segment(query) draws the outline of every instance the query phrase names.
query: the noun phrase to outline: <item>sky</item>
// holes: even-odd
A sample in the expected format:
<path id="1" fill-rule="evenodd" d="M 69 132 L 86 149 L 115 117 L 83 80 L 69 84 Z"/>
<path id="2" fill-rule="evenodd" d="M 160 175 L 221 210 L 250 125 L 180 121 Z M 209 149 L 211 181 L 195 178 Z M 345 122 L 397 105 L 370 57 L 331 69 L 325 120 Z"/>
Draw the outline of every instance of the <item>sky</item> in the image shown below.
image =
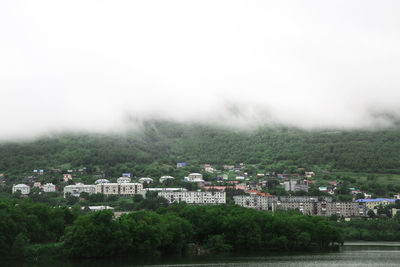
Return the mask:
<path id="1" fill-rule="evenodd" d="M 187 1 L 139 1 L 103 0 L 33 1 L 1 0 L 0 6 L 0 140 L 34 137 L 49 133 L 68 131 L 117 132 L 129 129 L 142 120 L 153 119 L 207 123 L 238 128 L 251 129 L 258 126 L 279 124 L 308 129 L 328 128 L 343 129 L 372 129 L 390 126 L 392 117 L 397 118 L 400 114 L 400 1 L 339 0 L 333 1 L 265 1 L 220 1 L 216 0 Z"/>

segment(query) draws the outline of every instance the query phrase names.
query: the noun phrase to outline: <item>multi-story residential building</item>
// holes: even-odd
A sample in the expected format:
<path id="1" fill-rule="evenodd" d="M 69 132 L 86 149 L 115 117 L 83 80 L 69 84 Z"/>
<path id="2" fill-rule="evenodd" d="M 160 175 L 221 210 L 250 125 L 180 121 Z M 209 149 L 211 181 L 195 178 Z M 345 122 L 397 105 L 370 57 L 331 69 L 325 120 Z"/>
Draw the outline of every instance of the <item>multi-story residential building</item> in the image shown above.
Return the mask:
<path id="1" fill-rule="evenodd" d="M 226 203 L 226 196 L 225 192 L 201 192 L 191 191 L 183 192 L 185 191 L 180 191 L 178 192 L 160 192 L 159 191 L 158 196 L 163 197 L 167 199 L 169 203 L 179 202 L 183 202 L 183 201 L 189 204 L 200 204 L 209 205 L 218 204 L 222 204 Z"/>
<path id="2" fill-rule="evenodd" d="M 45 183 L 47 184 L 43 185 L 43 191 L 46 192 L 55 192 L 56 190 L 56 186 L 54 184 L 50 183 Z"/>
<path id="3" fill-rule="evenodd" d="M 80 183 L 78 183 L 74 185 L 69 185 L 64 187 L 64 199 L 69 192 L 72 196 L 79 197 L 81 193 L 85 192 L 91 194 L 96 193 L 96 186 L 94 185 L 87 185 Z"/>
<path id="4" fill-rule="evenodd" d="M 283 202 L 316 202 L 321 201 L 332 202 L 332 197 L 328 196 L 279 196 L 278 199 Z"/>
<path id="5" fill-rule="evenodd" d="M 304 202 L 283 202 L 279 201 L 273 204 L 273 210 L 298 210 L 306 215 L 327 216 L 336 215 L 346 217 L 359 217 L 366 216 L 365 209 L 357 203 L 351 202 L 328 202 L 324 201 Z"/>
<path id="6" fill-rule="evenodd" d="M 269 203 L 269 199 L 267 196 L 261 195 L 241 195 L 239 196 L 235 196 L 233 197 L 235 204 L 244 207 L 251 208 L 259 210 L 268 210 L 271 203 Z"/>
<path id="7" fill-rule="evenodd" d="M 28 195 L 30 192 L 30 187 L 28 185 L 22 184 L 16 184 L 18 185 L 13 185 L 12 189 L 12 193 L 14 193 L 18 191 L 23 195 Z"/>
<path id="8" fill-rule="evenodd" d="M 354 202 L 361 203 L 365 203 L 367 209 L 370 210 L 374 210 L 375 208 L 376 207 L 380 205 L 385 206 L 391 204 L 393 204 L 396 200 L 396 199 L 378 198 L 376 199 L 359 199 L 354 201 Z"/>
<path id="9" fill-rule="evenodd" d="M 146 197 L 147 192 L 174 192 L 181 191 L 185 192 L 188 190 L 185 188 L 145 188 L 141 190 L 141 195 L 142 193 L 143 197 Z"/>
<path id="10" fill-rule="evenodd" d="M 131 196 L 136 194 L 140 194 L 142 189 L 143 189 L 143 185 L 140 183 L 106 183 L 102 184 L 99 184 L 95 185 L 96 190 L 94 191 L 97 193 L 101 193 L 107 195 L 118 195 Z"/>
<path id="11" fill-rule="evenodd" d="M 290 179 L 289 181 L 285 181 L 283 184 L 285 191 L 294 191 L 292 192 L 299 191 L 304 191 L 308 192 L 308 184 L 306 181 L 297 179 Z"/>

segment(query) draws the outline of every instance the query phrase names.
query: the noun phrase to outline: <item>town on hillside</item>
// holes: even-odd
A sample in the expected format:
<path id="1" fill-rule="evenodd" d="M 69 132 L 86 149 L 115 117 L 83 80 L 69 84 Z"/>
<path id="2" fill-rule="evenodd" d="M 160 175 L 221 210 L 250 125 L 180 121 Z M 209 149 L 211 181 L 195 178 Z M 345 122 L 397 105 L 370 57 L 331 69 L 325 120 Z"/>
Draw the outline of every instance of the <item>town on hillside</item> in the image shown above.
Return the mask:
<path id="1" fill-rule="evenodd" d="M 254 164 L 250 166 L 243 163 L 230 165 L 226 164 L 218 167 L 208 163 L 203 164 L 197 168 L 199 172 L 189 172 L 194 168 L 188 168 L 188 164 L 184 162 L 177 162 L 175 169 L 186 175 L 182 177 L 174 177 L 168 173 L 159 177 L 136 177 L 133 173 L 127 172 L 121 173 L 119 178 L 108 177 L 100 170 L 94 171 L 84 167 L 76 169 L 65 170 L 58 168 L 48 170 L 38 169 L 33 170 L 31 174 L 20 179 L 20 183 L 10 184 L 5 174 L 0 174 L 0 183 L 5 193 L 5 188 L 10 187 L 12 196 L 18 198 L 25 198 L 42 199 L 54 205 L 66 204 L 71 205 L 79 204 L 88 210 L 112 209 L 117 213 L 126 212 L 142 208 L 148 205 L 166 205 L 183 202 L 190 205 L 214 205 L 230 203 L 249 208 L 274 212 L 281 210 L 296 210 L 306 215 L 315 216 L 331 216 L 348 220 L 352 218 L 383 216 L 394 217 L 400 209 L 399 201 L 400 195 L 384 196 L 376 196 L 369 192 L 357 188 L 342 179 L 332 179 L 331 173 L 327 171 L 316 172 L 301 167 L 280 173 L 274 171 L 260 172 Z"/>

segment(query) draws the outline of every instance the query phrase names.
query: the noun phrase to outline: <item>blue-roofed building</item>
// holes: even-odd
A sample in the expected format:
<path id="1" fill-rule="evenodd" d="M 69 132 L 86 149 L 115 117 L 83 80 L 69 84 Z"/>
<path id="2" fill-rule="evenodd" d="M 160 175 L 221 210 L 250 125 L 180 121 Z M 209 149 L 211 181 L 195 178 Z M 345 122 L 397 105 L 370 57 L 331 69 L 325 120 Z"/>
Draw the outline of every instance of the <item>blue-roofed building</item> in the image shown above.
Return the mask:
<path id="1" fill-rule="evenodd" d="M 177 164 L 177 168 L 182 168 L 186 166 L 186 163 L 184 162 L 178 162 Z"/>
<path id="2" fill-rule="evenodd" d="M 122 177 L 132 178 L 131 177 L 131 173 L 122 173 Z"/>

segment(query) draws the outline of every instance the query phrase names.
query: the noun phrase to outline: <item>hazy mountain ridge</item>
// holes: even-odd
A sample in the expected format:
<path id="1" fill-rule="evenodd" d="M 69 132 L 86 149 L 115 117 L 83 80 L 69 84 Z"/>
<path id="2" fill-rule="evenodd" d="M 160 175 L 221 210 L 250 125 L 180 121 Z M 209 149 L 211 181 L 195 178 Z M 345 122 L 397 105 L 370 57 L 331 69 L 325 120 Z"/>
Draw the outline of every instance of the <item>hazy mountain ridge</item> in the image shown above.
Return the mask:
<path id="1" fill-rule="evenodd" d="M 400 129 L 391 129 L 375 131 L 306 131 L 290 128 L 260 128 L 254 131 L 242 131 L 196 124 L 184 124 L 162 121 L 149 121 L 142 124 L 142 129 L 122 134 L 73 134 L 55 135 L 27 142 L 10 142 L 0 144 L 0 172 L 15 175 L 31 171 L 38 168 L 47 169 L 65 166 L 78 167 L 99 167 L 111 175 L 116 175 L 122 171 L 130 171 L 140 174 L 150 165 L 154 166 L 165 164 L 173 166 L 176 162 L 184 161 L 196 164 L 208 163 L 219 164 L 232 164 L 241 162 L 259 165 L 261 169 L 267 169 L 278 164 L 302 166 L 325 165 L 335 169 L 369 172 L 383 172 L 400 173 Z"/>

